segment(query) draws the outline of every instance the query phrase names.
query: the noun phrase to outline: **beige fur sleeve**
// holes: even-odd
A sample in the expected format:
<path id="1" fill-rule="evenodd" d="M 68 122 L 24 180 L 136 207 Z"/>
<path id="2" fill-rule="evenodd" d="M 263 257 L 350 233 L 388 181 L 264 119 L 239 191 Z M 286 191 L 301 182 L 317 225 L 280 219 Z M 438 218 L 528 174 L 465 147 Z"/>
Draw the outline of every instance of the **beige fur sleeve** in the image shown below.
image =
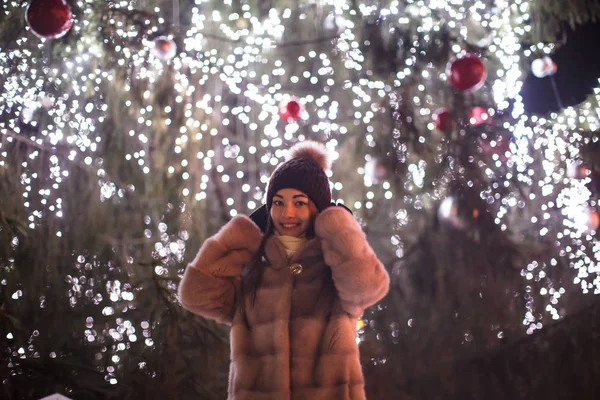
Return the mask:
<path id="1" fill-rule="evenodd" d="M 204 242 L 194 260 L 187 267 L 178 289 L 180 302 L 185 309 L 207 318 L 214 319 L 221 323 L 231 323 L 235 309 L 235 293 L 244 265 L 250 263 L 260 243 L 261 237 L 260 230 L 249 218 L 240 215 L 232 219 L 215 235 Z"/>
<path id="2" fill-rule="evenodd" d="M 316 235 L 321 239 L 325 261 L 332 271 L 332 277 L 340 298 L 342 306 L 347 313 L 356 318 L 360 317 L 365 309 L 373 305 L 382 299 L 388 293 L 390 280 L 387 272 L 368 243 L 364 234 L 359 224 L 349 212 L 340 207 L 331 207 L 320 213 L 315 222 Z"/>

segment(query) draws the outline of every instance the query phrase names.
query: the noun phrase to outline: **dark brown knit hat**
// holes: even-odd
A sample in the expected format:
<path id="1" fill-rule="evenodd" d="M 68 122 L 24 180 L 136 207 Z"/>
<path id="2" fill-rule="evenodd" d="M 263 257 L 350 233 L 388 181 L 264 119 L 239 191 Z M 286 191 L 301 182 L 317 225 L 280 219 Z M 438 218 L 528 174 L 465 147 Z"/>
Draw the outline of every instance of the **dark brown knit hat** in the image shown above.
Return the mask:
<path id="1" fill-rule="evenodd" d="M 325 171 L 329 169 L 329 161 L 326 148 L 322 144 L 311 141 L 304 141 L 295 145 L 290 149 L 288 159 L 277 167 L 271 176 L 269 182 L 267 192 L 266 207 L 270 210 L 272 203 L 274 194 L 281 189 L 289 188 L 293 188 L 304 192 L 315 205 L 318 210 L 322 211 L 331 204 L 331 192 L 328 178 Z"/>

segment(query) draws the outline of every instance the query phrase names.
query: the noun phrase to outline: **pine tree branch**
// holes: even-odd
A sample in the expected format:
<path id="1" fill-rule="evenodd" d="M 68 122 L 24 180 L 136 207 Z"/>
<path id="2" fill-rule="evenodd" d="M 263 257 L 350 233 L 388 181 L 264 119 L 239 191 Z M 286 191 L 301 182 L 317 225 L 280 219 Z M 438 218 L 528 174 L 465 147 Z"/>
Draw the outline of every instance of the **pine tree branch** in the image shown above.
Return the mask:
<path id="1" fill-rule="evenodd" d="M 596 0 L 533 0 L 531 4 L 531 13 L 533 21 L 534 35 L 534 40 L 550 42 L 564 41 L 564 29 L 567 24 L 571 29 L 575 29 L 577 25 L 582 25 L 589 22 L 594 22 L 600 19 L 600 3 Z"/>

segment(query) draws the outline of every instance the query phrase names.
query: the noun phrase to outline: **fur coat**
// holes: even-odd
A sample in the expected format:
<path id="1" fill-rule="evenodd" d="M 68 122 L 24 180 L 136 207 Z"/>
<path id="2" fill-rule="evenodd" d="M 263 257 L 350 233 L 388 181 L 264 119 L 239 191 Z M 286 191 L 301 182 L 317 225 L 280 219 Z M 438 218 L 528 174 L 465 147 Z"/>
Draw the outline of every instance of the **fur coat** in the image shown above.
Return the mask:
<path id="1" fill-rule="evenodd" d="M 231 325 L 231 360 L 228 391 L 230 400 L 312 400 L 365 399 L 364 382 L 356 339 L 356 321 L 367 307 L 372 306 L 387 294 L 389 287 L 389 276 L 369 245 L 359 225 L 351 214 L 340 207 L 329 207 L 317 216 L 315 223 L 316 238 L 308 240 L 288 261 L 284 247 L 274 235 L 268 238 L 265 245 L 266 265 L 253 307 L 248 296 L 245 300 L 246 323 L 240 311 L 240 277 L 244 265 L 251 262 L 261 242 L 261 231 L 249 218 L 240 215 L 232 219 L 214 236 L 206 240 L 193 262 L 187 267 L 179 288 L 179 297 L 183 307 L 199 315 Z M 294 275 L 289 267 L 300 263 L 303 271 Z"/>

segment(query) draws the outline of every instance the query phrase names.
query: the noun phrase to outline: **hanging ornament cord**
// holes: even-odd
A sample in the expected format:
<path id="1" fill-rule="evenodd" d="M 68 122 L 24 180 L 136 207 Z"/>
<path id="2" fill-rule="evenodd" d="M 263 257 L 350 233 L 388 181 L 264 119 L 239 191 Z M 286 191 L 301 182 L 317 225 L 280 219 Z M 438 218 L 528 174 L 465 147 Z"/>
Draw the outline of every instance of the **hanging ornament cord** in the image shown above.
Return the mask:
<path id="1" fill-rule="evenodd" d="M 557 104 L 561 110 L 563 109 L 563 105 L 562 100 L 559 93 L 558 88 L 557 86 L 553 75 L 550 75 L 549 77 L 554 94 Z"/>
<path id="2" fill-rule="evenodd" d="M 180 26 L 180 7 L 179 0 L 174 0 L 172 1 L 173 5 L 173 25 L 175 28 L 175 30 L 179 30 Z"/>

